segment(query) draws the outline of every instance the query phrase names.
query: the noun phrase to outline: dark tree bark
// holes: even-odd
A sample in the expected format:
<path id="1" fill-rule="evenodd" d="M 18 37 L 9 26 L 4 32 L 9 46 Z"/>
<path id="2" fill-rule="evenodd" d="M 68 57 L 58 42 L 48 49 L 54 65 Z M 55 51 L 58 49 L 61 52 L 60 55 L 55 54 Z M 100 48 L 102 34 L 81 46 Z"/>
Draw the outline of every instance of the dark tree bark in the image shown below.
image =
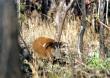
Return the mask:
<path id="1" fill-rule="evenodd" d="M 105 51 L 104 38 L 104 27 L 101 23 L 100 26 L 100 31 L 99 35 L 100 39 L 99 38 L 100 46 L 100 52 L 102 57 L 105 57 Z M 99 20 L 104 23 L 105 19 L 104 18 L 104 10 L 105 4 L 105 0 L 100 0 L 99 5 Z"/>
<path id="2" fill-rule="evenodd" d="M 105 20 L 106 18 L 106 23 L 108 26 L 108 11 L 109 5 L 108 7 L 109 3 L 110 5 L 109 0 L 106 0 L 105 6 L 107 7 L 105 7 L 106 11 L 105 14 L 106 12 Z"/>
<path id="3" fill-rule="evenodd" d="M 78 52 L 80 59 L 82 57 L 83 60 L 83 53 L 84 55 L 83 50 L 83 38 L 86 27 L 86 11 L 85 4 L 85 0 L 81 0 L 81 11 L 82 9 L 81 13 L 82 11 L 82 16 L 81 23 L 80 30 L 78 38 Z M 81 55 L 82 55 L 82 56 L 81 57 Z"/>
<path id="4" fill-rule="evenodd" d="M 16 12 L 17 12 L 15 5 L 14 0 L 0 0 L 0 78 L 24 78 L 22 77 L 21 77 L 20 68 L 19 70 L 20 65 L 19 67 L 19 61 L 18 63 L 19 59 L 18 57 L 19 55 L 18 42 L 17 38 L 18 40 L 18 30 L 17 26 L 18 28 L 17 16 Z"/>

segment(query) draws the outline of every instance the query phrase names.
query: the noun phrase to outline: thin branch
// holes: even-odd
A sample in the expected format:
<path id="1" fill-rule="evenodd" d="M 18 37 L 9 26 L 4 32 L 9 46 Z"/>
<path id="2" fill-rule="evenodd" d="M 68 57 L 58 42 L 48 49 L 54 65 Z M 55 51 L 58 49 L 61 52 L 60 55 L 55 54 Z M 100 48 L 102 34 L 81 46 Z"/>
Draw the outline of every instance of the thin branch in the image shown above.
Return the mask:
<path id="1" fill-rule="evenodd" d="M 99 23 L 103 25 L 103 26 L 109 30 L 110 30 L 110 27 L 99 20 Z"/>

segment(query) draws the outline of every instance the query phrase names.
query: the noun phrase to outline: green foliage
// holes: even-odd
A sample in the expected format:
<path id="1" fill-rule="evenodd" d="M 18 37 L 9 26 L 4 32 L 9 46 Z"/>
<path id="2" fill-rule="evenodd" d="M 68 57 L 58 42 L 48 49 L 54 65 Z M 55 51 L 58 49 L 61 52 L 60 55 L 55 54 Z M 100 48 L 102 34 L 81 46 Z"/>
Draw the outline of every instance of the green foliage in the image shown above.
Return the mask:
<path id="1" fill-rule="evenodd" d="M 93 68 L 100 69 L 110 69 L 110 58 L 102 59 L 100 56 L 100 54 L 98 50 L 97 50 L 93 52 L 94 54 L 92 57 L 88 58 L 87 65 Z"/>
<path id="2" fill-rule="evenodd" d="M 52 72 L 48 72 L 48 74 L 49 78 L 59 78 L 61 77 L 57 77 L 59 76 L 57 74 Z"/>
<path id="3" fill-rule="evenodd" d="M 19 18 L 21 22 L 23 22 L 27 19 L 24 18 L 27 17 L 23 14 L 20 14 L 20 18 Z"/>
<path id="4" fill-rule="evenodd" d="M 104 62 L 103 64 L 106 69 L 110 69 L 110 58 L 107 58 Z"/>
<path id="5" fill-rule="evenodd" d="M 37 6 L 37 10 L 40 11 L 41 11 L 42 5 L 38 3 L 34 4 Z"/>
<path id="6" fill-rule="evenodd" d="M 25 4 L 21 3 L 20 3 L 19 7 L 20 5 L 20 10 L 23 11 L 24 11 L 25 7 Z"/>
<path id="7" fill-rule="evenodd" d="M 21 3 L 19 3 L 21 4 L 17 6 L 20 7 L 20 17 L 19 18 L 21 22 L 25 21 L 25 17 L 26 17 L 24 13 L 23 15 L 25 8 L 25 4 Z"/>

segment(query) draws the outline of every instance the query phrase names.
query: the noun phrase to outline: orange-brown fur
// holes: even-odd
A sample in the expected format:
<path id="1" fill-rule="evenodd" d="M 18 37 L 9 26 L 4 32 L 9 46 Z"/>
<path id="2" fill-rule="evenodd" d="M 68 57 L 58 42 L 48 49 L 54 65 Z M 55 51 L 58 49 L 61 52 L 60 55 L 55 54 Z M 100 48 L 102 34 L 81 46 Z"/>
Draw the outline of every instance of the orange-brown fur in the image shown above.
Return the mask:
<path id="1" fill-rule="evenodd" d="M 55 42 L 56 41 L 50 38 L 44 37 L 40 37 L 38 38 L 34 41 L 32 45 L 33 49 L 35 52 L 36 53 L 37 53 L 40 58 L 44 59 L 48 59 L 52 57 L 52 50 L 54 50 L 50 45 L 49 47 L 50 44 Z"/>

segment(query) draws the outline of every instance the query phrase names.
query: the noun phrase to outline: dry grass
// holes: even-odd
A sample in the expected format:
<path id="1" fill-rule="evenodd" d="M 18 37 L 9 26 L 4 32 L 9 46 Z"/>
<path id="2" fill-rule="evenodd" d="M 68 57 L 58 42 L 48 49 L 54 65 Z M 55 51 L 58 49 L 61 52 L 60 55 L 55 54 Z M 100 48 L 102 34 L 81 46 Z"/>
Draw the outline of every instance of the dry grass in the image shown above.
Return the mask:
<path id="1" fill-rule="evenodd" d="M 21 33 L 24 40 L 26 42 L 30 49 L 31 51 L 32 46 L 32 42 L 37 38 L 41 36 L 43 36 L 51 38 L 53 38 L 54 40 L 55 36 L 55 32 L 56 32 L 55 28 L 55 24 L 54 22 L 46 21 L 41 21 L 41 18 L 37 17 L 36 18 L 28 19 L 25 20 L 22 25 L 22 31 Z M 65 19 L 65 23 L 64 25 L 62 34 L 61 39 L 61 41 L 65 42 L 69 44 L 69 48 L 71 49 L 71 52 L 77 52 L 77 43 L 80 26 L 80 22 L 79 20 L 75 21 L 77 20 L 72 20 L 71 18 L 67 17 L 66 21 Z M 99 35 L 94 32 L 93 26 L 90 26 L 89 23 L 85 32 L 84 39 L 84 48 L 85 52 L 93 52 L 94 49 L 99 47 L 98 37 Z M 63 70 L 64 72 L 66 68 L 67 72 L 68 73 L 65 73 L 70 75 L 71 74 L 71 70 L 68 70 L 72 68 L 71 67 L 67 67 Z M 51 75 L 55 75 L 55 72 L 54 74 L 53 70 L 54 69 L 49 69 L 53 72 L 48 73 Z M 51 76 L 49 77 L 56 78 L 52 76 Z M 50 63 L 48 66 L 50 67 Z M 63 76 L 65 74 L 61 75 Z M 63 69 L 62 67 L 61 70 Z M 64 77 L 60 77 L 63 78 L 64 78 Z M 107 77 L 102 77 L 105 78 Z M 56 67 L 55 69 L 57 69 Z M 62 73 L 61 71 L 60 73 Z M 57 78 L 59 78 L 58 76 Z M 66 76 L 65 78 L 67 78 Z"/>
<path id="2" fill-rule="evenodd" d="M 55 23 L 53 22 L 45 21 L 47 22 L 43 22 L 42 23 L 41 18 L 35 17 L 37 18 L 28 19 L 23 22 L 22 29 L 22 33 L 21 33 L 23 37 L 23 38 L 29 46 L 30 48 L 32 43 L 36 38 L 37 38 L 41 36 L 43 36 L 47 37 L 52 38 L 54 39 L 56 30 L 55 29 Z M 76 20 L 70 20 L 70 18 L 68 17 L 65 22 L 61 38 L 61 41 L 67 42 L 71 48 L 77 49 L 77 43 L 79 31 L 80 26 L 80 22 L 79 20 L 75 21 Z M 84 43 L 85 47 L 95 45 L 93 46 L 98 46 L 98 35 L 94 33 L 93 27 L 91 26 L 87 26 L 87 29 L 84 36 Z"/>

